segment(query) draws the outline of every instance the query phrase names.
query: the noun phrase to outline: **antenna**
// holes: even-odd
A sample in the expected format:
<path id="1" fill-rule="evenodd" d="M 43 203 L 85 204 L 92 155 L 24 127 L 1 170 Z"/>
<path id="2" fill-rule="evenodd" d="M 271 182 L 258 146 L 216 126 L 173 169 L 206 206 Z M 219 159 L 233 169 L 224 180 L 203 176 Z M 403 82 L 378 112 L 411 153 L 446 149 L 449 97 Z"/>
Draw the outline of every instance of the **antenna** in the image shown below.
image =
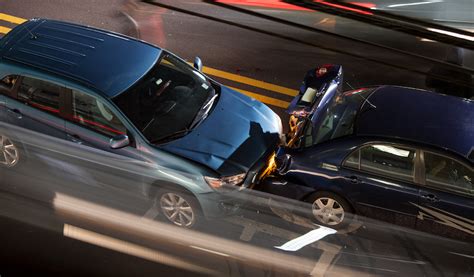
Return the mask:
<path id="1" fill-rule="evenodd" d="M 361 106 L 367 102 L 372 108 L 376 109 L 377 107 L 368 100 L 369 99 L 365 97 L 358 93 L 356 93 L 357 95 L 363 99 L 364 99 L 364 101 Z M 352 90 L 356 90 L 349 84 L 346 80 L 346 83 Z"/>

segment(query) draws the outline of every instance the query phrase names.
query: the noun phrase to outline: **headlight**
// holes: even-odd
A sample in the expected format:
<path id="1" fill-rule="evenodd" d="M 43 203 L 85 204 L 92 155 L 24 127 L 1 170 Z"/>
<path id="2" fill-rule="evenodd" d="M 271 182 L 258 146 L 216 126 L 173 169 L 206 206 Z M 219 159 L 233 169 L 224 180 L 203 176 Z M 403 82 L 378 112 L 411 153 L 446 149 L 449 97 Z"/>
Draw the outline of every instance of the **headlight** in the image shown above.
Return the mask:
<path id="1" fill-rule="evenodd" d="M 217 189 L 222 187 L 223 186 L 235 186 L 240 185 L 244 180 L 246 175 L 247 174 L 243 173 L 241 174 L 218 178 L 216 178 L 204 176 L 205 181 L 213 188 Z"/>

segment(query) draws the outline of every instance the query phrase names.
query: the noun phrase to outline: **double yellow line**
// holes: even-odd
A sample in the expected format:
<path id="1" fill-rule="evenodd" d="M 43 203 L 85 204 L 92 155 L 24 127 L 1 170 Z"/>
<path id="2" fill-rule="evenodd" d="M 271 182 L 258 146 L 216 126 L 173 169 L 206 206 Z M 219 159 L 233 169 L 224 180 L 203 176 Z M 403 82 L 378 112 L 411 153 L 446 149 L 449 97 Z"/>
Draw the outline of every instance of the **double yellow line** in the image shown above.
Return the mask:
<path id="1" fill-rule="evenodd" d="M 220 70 L 208 67 L 203 67 L 203 72 L 206 74 L 246 85 L 265 90 L 270 92 L 292 97 L 296 95 L 297 91 L 292 89 L 258 80 Z M 257 93 L 249 91 L 234 87 L 230 87 L 233 89 L 241 93 L 265 103 L 276 107 L 283 108 L 288 108 L 289 102 Z M 2 13 L 0 13 L 0 25 L 2 20 L 3 21 L 15 24 L 20 24 L 26 21 L 25 19 Z M 5 34 L 12 30 L 11 28 L 0 26 L 0 34 Z"/>
<path id="2" fill-rule="evenodd" d="M 4 21 L 16 24 L 20 24 L 26 21 L 26 19 L 21 18 L 17 17 L 2 13 L 0 13 L 0 21 Z M 5 34 L 12 30 L 11 29 L 11 28 L 0 26 L 0 34 Z"/>

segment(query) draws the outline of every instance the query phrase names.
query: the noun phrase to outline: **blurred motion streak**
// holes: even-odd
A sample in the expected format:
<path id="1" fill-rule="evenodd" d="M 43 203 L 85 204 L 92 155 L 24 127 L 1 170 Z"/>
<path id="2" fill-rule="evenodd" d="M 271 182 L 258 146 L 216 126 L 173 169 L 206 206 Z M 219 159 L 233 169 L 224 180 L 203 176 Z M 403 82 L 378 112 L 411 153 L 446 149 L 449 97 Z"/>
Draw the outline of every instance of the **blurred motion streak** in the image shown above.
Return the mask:
<path id="1" fill-rule="evenodd" d="M 138 257 L 163 264 L 196 272 L 207 274 L 217 275 L 217 272 L 208 269 L 191 263 L 180 259 L 171 255 L 138 245 L 107 236 L 84 229 L 67 224 L 65 224 L 63 231 L 64 236 L 102 247 L 119 252 Z"/>
<path id="2" fill-rule="evenodd" d="M 279 0 L 217 0 L 217 2 L 225 3 L 229 4 L 246 5 L 251 6 L 269 8 L 276 9 L 295 10 L 299 10 L 310 11 L 312 10 L 285 3 Z"/>
<path id="3" fill-rule="evenodd" d="M 388 46 L 331 32 L 308 26 L 265 14 L 227 4 L 216 0 L 203 0 L 204 2 L 247 14 L 264 19 L 301 29 L 328 35 L 341 39 L 363 44 L 386 50 L 395 53 L 400 54 L 425 61 L 433 64 L 462 71 L 470 74 L 474 73 L 474 70 L 462 66 L 426 56 L 417 54 Z M 159 6 L 166 6 L 170 9 L 215 21 L 264 34 L 306 45 L 315 47 L 329 51 L 358 58 L 378 64 L 400 69 L 426 76 L 450 82 L 450 78 L 442 74 L 436 74 L 419 69 L 419 67 L 413 68 L 400 63 L 386 62 L 379 59 L 361 55 L 342 50 L 332 48 L 319 44 L 317 45 L 313 43 L 259 29 L 220 19 L 198 14 L 190 11 L 172 7 L 151 1 L 145 2 Z M 460 86 L 471 88 L 472 83 L 457 79 L 456 83 Z"/>
<path id="4" fill-rule="evenodd" d="M 317 0 L 313 1 L 322 4 L 340 9 L 341 9 L 354 12 L 365 15 L 369 15 L 369 16 L 373 15 L 373 13 L 366 11 L 360 10 L 355 8 L 347 7 L 342 5 L 336 4 L 322 0 Z"/>
<path id="5" fill-rule="evenodd" d="M 82 200 L 62 194 L 56 193 L 53 203 L 56 211 L 60 216 L 73 217 L 78 217 L 99 226 L 106 226 L 109 228 L 130 233 L 153 240 L 158 240 L 164 242 L 172 243 L 177 246 L 191 247 L 194 249 L 199 249 L 206 253 L 217 254 L 221 256 L 226 255 L 249 264 L 257 263 L 257 265 L 265 264 L 276 268 L 303 273 L 310 272 L 314 266 L 314 261 L 299 257 L 292 256 L 233 241 L 194 231 L 180 228 L 159 222 L 154 221 Z"/>

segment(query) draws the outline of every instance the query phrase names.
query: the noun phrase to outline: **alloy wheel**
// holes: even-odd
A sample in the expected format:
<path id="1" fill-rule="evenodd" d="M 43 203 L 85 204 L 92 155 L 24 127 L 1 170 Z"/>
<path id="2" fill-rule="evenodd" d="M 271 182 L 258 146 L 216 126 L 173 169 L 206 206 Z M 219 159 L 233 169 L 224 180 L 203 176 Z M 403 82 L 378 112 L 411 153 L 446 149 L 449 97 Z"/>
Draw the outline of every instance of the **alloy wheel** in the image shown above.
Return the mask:
<path id="1" fill-rule="evenodd" d="M 322 223 L 330 226 L 334 226 L 342 223 L 344 219 L 345 213 L 344 209 L 340 203 L 333 199 L 328 197 L 320 197 L 315 200 L 312 205 L 312 212 L 315 217 L 318 221 Z"/>
<path id="2" fill-rule="evenodd" d="M 160 206 L 162 211 L 168 220 L 178 226 L 183 227 L 190 227 L 196 222 L 196 217 L 192 207 L 185 198 L 184 198 L 178 194 L 169 192 L 162 195 L 160 199 Z"/>
<path id="3" fill-rule="evenodd" d="M 18 163 L 19 157 L 19 153 L 17 148 L 9 138 L 3 135 L 0 135 L 0 164 L 8 167 L 12 167 Z"/>

